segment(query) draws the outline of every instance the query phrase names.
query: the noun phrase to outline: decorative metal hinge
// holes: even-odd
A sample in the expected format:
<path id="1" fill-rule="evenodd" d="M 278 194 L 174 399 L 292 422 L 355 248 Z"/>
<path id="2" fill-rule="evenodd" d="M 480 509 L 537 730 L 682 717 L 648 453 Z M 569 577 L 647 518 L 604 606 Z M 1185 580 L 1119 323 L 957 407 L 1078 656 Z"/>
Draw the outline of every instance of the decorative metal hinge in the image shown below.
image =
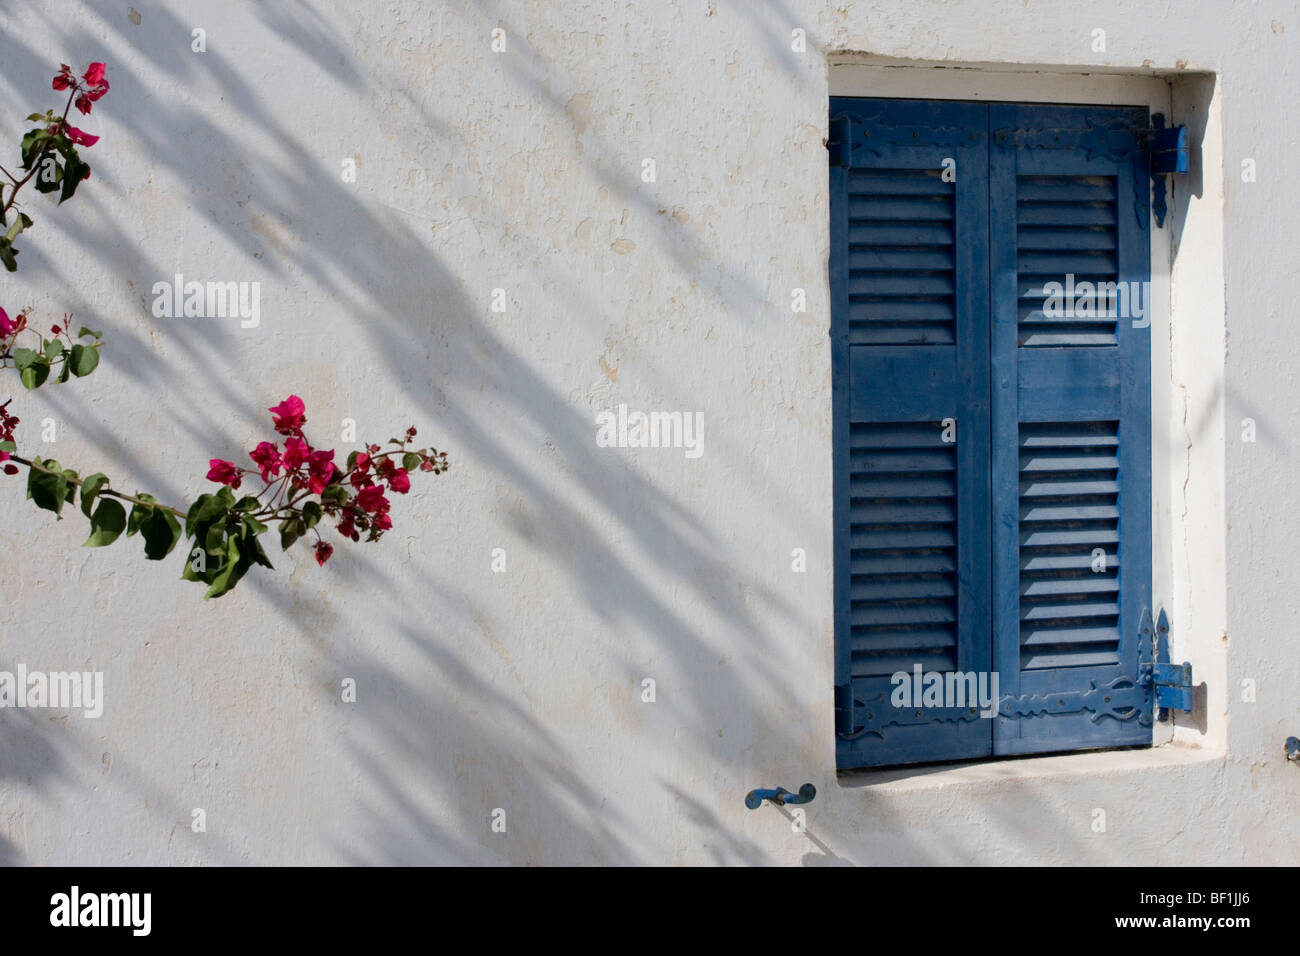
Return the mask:
<path id="1" fill-rule="evenodd" d="M 1125 675 L 1102 684 L 1090 680 L 1090 690 L 1001 698 L 998 716 L 1007 718 L 1043 715 L 1054 715 L 1090 712 L 1090 721 L 1096 723 L 1104 717 L 1110 717 L 1122 722 L 1134 720 L 1141 726 L 1150 726 L 1149 691 L 1139 682 Z"/>
<path id="2" fill-rule="evenodd" d="M 1169 636 L 1170 627 L 1166 612 L 1161 608 L 1156 625 L 1155 657 L 1153 662 L 1141 664 L 1139 682 L 1154 689 L 1158 711 L 1158 719 L 1162 722 L 1169 721 L 1169 710 L 1193 711 L 1192 665 L 1188 662 L 1173 665 L 1170 661 Z M 1147 637 L 1150 627 L 1150 611 L 1143 609 L 1143 637 Z"/>
<path id="3" fill-rule="evenodd" d="M 1189 151 L 1187 130 L 1185 126 L 1167 126 L 1164 114 L 1156 113 L 1151 116 L 1152 127 L 1147 136 L 1150 155 L 1149 159 L 1153 195 L 1152 208 L 1158 227 L 1162 227 L 1167 213 L 1165 194 L 1165 176 L 1169 174 L 1181 174 L 1189 171 Z"/>

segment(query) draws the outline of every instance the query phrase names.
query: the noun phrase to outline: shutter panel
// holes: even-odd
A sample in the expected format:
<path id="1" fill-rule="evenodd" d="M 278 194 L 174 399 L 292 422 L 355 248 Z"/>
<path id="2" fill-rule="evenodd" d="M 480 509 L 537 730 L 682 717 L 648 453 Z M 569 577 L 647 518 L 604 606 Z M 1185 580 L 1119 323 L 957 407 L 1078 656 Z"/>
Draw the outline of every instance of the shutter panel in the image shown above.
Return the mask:
<path id="1" fill-rule="evenodd" d="M 981 105 L 832 98 L 831 125 L 836 137 L 830 179 L 834 441 L 837 763 L 843 768 L 975 757 L 991 754 L 991 722 L 966 707 L 959 712 L 896 708 L 890 703 L 895 672 L 986 671 L 990 660 L 988 480 L 989 476 L 987 238 L 987 107 Z M 955 183 L 943 180 L 944 159 L 955 160 Z M 944 419 L 955 419 L 955 441 L 944 441 Z"/>
<path id="2" fill-rule="evenodd" d="M 1132 317 L 1108 315 L 1109 297 L 1091 315 L 1086 300 L 1059 302 L 1079 309 L 1053 309 L 1045 285 L 1076 283 L 1143 283 L 1149 281 L 1147 110 L 1134 108 L 995 106 L 990 106 L 990 228 L 992 299 L 993 646 L 1003 704 L 994 727 L 994 753 L 1015 754 L 1151 743 L 1150 690 L 1138 686 L 1140 616 L 1151 600 L 1150 331 Z M 1143 285 L 1140 304 L 1150 308 Z"/>

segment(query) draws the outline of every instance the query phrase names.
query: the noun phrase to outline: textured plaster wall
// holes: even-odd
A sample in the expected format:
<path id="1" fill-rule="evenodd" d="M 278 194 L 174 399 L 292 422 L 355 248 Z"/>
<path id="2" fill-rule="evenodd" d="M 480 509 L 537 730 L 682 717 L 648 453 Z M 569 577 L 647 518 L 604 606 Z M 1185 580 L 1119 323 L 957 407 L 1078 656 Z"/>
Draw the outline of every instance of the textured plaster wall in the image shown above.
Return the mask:
<path id="1" fill-rule="evenodd" d="M 26 112 L 55 104 L 47 82 L 60 62 L 108 61 L 112 92 L 82 126 L 101 135 L 89 189 L 59 211 L 34 196 L 37 223 L 0 304 L 88 320 L 107 331 L 104 362 L 93 378 L 14 400 L 31 443 L 44 416 L 59 423 L 56 446 L 31 450 L 179 503 L 201 492 L 208 457 L 236 457 L 265 435 L 267 406 L 296 391 L 323 442 L 347 417 L 378 441 L 413 422 L 454 460 L 449 475 L 418 481 L 380 545 L 341 548 L 326 570 L 294 551 L 216 603 L 179 579 L 179 556 L 153 566 L 130 543 L 83 551 L 84 523 L 35 511 L 13 478 L 0 485 L 0 668 L 102 669 L 108 702 L 98 721 L 58 712 L 0 710 L 0 863 L 630 862 L 919 863 L 1299 862 L 1295 844 L 1268 835 L 1297 821 L 1300 769 L 1281 759 L 1282 738 L 1297 731 L 1293 514 L 1297 362 L 1291 310 L 1300 288 L 1290 248 L 1276 241 L 1300 211 L 1292 169 L 1300 17 L 1291 3 L 919 2 L 437 3 L 28 3 L 2 2 L 0 142 L 16 144 Z M 1226 479 L 1226 613 L 1217 701 L 1198 730 L 1158 750 L 1007 762 L 938 773 L 873 774 L 837 782 L 833 770 L 830 455 L 825 126 L 829 55 L 848 52 L 913 60 L 1219 73 L 1225 183 L 1209 182 L 1203 227 L 1220 229 L 1228 333 L 1168 361 L 1220 392 L 1201 409 Z M 596 447 L 594 416 L 616 406 L 703 413 L 703 455 Z M 261 321 L 153 318 L 151 286 L 180 272 L 189 278 L 261 282 Z M 821 790 L 800 834 L 778 809 L 745 810 L 747 789 L 807 782 Z M 1185 554 L 1223 552 L 1225 523 L 1193 517 Z M 1242 444 L 1236 422 L 1254 417 L 1259 441 Z M 1256 184 L 1235 175 L 1242 157 L 1257 159 Z M 1244 677 L 1259 682 L 1256 703 L 1239 702 Z M 793 288 L 807 290 L 808 312 L 790 312 Z M 807 53 L 791 52 L 791 29 L 807 30 Z M 791 549 L 806 549 L 808 572 L 791 572 Z M 1107 30 L 1107 53 L 1091 51 L 1092 28 Z M 357 702 L 341 701 L 340 680 L 357 680 Z M 206 29 L 207 53 L 191 52 L 192 29 Z M 491 573 L 492 549 L 506 550 L 506 573 Z M 506 290 L 507 312 L 489 310 L 494 288 Z M 191 832 L 193 809 L 206 810 L 207 833 Z M 506 833 L 491 832 L 492 809 L 506 810 Z M 1093 808 L 1107 810 L 1107 832 L 1092 832 Z M 656 681 L 656 702 L 642 702 L 642 679 Z"/>

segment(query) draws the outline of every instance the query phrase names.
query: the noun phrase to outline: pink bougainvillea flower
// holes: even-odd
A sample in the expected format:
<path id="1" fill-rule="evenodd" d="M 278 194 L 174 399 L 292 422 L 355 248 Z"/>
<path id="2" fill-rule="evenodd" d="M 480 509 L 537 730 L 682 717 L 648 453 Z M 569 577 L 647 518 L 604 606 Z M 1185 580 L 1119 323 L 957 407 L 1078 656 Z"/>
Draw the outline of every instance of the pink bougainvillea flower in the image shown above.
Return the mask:
<path id="1" fill-rule="evenodd" d="M 295 437 L 287 438 L 284 444 L 285 449 L 283 457 L 283 464 L 287 469 L 292 470 L 299 468 L 307 459 L 312 450 L 305 440 Z"/>
<path id="2" fill-rule="evenodd" d="M 93 103 L 97 102 L 104 95 L 108 92 L 109 86 L 105 81 L 101 86 L 95 89 L 86 91 L 78 95 L 74 102 L 76 107 L 84 114 L 91 114 Z"/>
<path id="3" fill-rule="evenodd" d="M 250 457 L 258 466 L 263 482 L 269 482 L 271 477 L 279 475 L 283 465 L 278 447 L 272 443 L 263 441 L 250 453 Z"/>
<path id="4" fill-rule="evenodd" d="M 358 453 L 354 461 L 353 470 L 350 478 L 352 485 L 356 488 L 366 487 L 374 483 L 369 476 L 371 461 L 370 457 L 366 452 Z"/>
<path id="5" fill-rule="evenodd" d="M 238 489 L 241 484 L 241 477 L 240 472 L 233 463 L 219 459 L 210 459 L 210 468 L 206 477 L 212 481 L 226 485 L 233 489 Z"/>
<path id="6" fill-rule="evenodd" d="M 67 89 L 76 83 L 71 74 L 71 69 L 68 64 L 61 64 L 61 70 L 53 79 L 52 88 L 56 91 L 61 91 Z"/>
<path id="7" fill-rule="evenodd" d="M 391 529 L 392 523 L 390 516 L 386 513 L 377 513 L 372 520 L 372 527 L 384 531 Z"/>
<path id="8" fill-rule="evenodd" d="M 102 62 L 92 62 L 84 73 L 82 78 L 86 84 L 92 87 L 102 84 L 104 79 L 106 68 L 106 64 Z"/>
<path id="9" fill-rule="evenodd" d="M 272 413 L 275 429 L 282 434 L 291 435 L 298 433 L 305 422 L 305 406 L 302 400 L 296 395 L 291 395 L 281 403 L 268 409 Z"/>
<path id="10" fill-rule="evenodd" d="M 8 407 L 12 399 L 0 404 L 0 441 L 13 441 L 14 430 L 20 422 L 18 418 L 9 414 Z M 16 465 L 9 463 L 10 453 L 0 450 L 0 462 L 4 462 L 3 471 L 6 475 L 13 475 L 19 472 Z"/>
<path id="11" fill-rule="evenodd" d="M 391 491 L 400 494 L 405 494 L 409 492 L 410 488 L 410 482 L 408 473 L 403 468 L 398 468 L 388 480 L 388 486 Z"/>
<path id="12" fill-rule="evenodd" d="M 12 320 L 4 309 L 0 307 L 0 337 L 6 338 L 24 330 L 27 326 L 27 317 L 26 312 L 19 312 Z"/>
<path id="13" fill-rule="evenodd" d="M 323 566 L 332 555 L 334 550 L 331 545 L 323 541 L 319 541 L 315 546 L 315 557 L 319 565 Z"/>
<path id="14" fill-rule="evenodd" d="M 359 539 L 359 533 L 355 530 L 353 513 L 347 512 L 343 517 L 337 526 L 338 530 L 342 535 L 355 541 Z"/>
<path id="15" fill-rule="evenodd" d="M 74 144 L 91 148 L 101 137 L 86 133 L 78 128 L 65 123 L 62 131 Z"/>
<path id="16" fill-rule="evenodd" d="M 314 451 L 309 454 L 307 459 L 309 475 L 308 486 L 311 491 L 318 494 L 331 482 L 337 470 L 333 462 L 334 450 L 327 451 Z"/>
<path id="17" fill-rule="evenodd" d="M 384 494 L 384 488 L 378 485 L 374 485 L 360 490 L 357 496 L 357 502 L 366 513 L 386 512 L 390 505 Z"/>
<path id="18" fill-rule="evenodd" d="M 388 484 L 390 490 L 396 493 L 405 494 L 410 490 L 409 476 L 404 469 L 395 465 L 391 459 L 385 458 L 377 468 L 379 474 Z"/>

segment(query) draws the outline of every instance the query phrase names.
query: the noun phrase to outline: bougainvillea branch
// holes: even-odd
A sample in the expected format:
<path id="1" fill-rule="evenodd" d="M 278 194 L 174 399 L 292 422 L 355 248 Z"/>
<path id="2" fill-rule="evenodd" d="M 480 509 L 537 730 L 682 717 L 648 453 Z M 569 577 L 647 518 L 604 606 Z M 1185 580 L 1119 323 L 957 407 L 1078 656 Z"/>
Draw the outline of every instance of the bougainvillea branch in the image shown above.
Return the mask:
<path id="1" fill-rule="evenodd" d="M 388 494 L 408 494 L 412 471 L 443 473 L 448 469 L 447 455 L 434 448 L 415 448 L 416 429 L 412 426 L 385 446 L 366 444 L 348 454 L 343 469 L 335 463 L 335 451 L 314 449 L 304 431 L 306 408 L 300 397 L 292 395 L 269 409 L 278 441 L 261 441 L 248 453 L 253 469 L 219 458 L 210 459 L 207 479 L 222 486 L 215 492 L 202 494 L 184 510 L 160 502 L 150 494 L 118 492 L 102 472 L 84 477 L 54 460 L 19 456 L 14 432 L 20 420 L 9 412 L 10 399 L 0 405 L 0 470 L 9 477 L 28 467 L 27 495 L 39 508 L 54 512 L 61 521 L 64 506 L 79 504 L 91 527 L 85 546 L 103 548 L 123 536 L 141 535 L 147 559 L 163 560 L 182 539 L 190 539 L 182 578 L 207 584 L 207 599 L 228 593 L 254 564 L 272 568 L 259 537 L 276 524 L 282 551 L 307 537 L 318 565 L 325 565 L 335 549 L 320 531 L 327 518 L 344 540 L 376 542 L 392 527 Z M 99 138 L 67 125 L 66 116 L 73 106 L 87 114 L 108 89 L 103 63 L 93 63 L 78 79 L 65 64 L 52 82 L 55 90 L 70 90 L 62 118 L 50 112 L 29 117 L 44 124 L 23 137 L 22 158 L 27 175 L 19 180 L 0 167 L 13 184 L 1 208 L 7 216 L 20 189 L 35 176 L 38 192 L 61 191 L 60 203 L 73 195 L 77 184 L 89 176 L 89 168 L 76 154 L 75 145 L 92 146 Z M 71 315 L 51 327 L 49 339 L 32 328 L 29 309 L 12 318 L 0 307 L 0 368 L 15 367 L 28 390 L 88 375 L 97 368 L 104 334 L 83 326 L 74 338 L 70 332 Z M 32 221 L 22 213 L 0 241 L 0 257 L 11 272 L 17 269 L 13 241 Z M 256 493 L 235 497 L 245 481 L 262 486 Z M 24 335 L 34 337 L 31 348 L 19 344 Z"/>
<path id="2" fill-rule="evenodd" d="M 28 121 L 42 124 L 26 133 L 21 144 L 22 168 L 26 173 L 20 180 L 4 170 L 11 183 L 8 194 L 0 205 L 0 224 L 5 230 L 0 239 L 0 260 L 8 271 L 16 271 L 18 250 L 12 245 L 22 232 L 32 227 L 33 220 L 21 211 L 11 226 L 8 219 L 21 189 L 35 178 L 35 187 L 40 193 L 60 192 L 59 205 L 71 198 L 81 182 L 90 176 L 92 167 L 79 156 L 76 146 L 92 147 L 99 140 L 98 136 L 89 134 L 67 123 L 67 115 L 74 106 L 84 114 L 90 114 L 94 104 L 108 92 L 109 85 L 105 77 L 105 63 L 95 62 L 79 77 L 73 76 L 69 65 L 63 64 L 51 83 L 55 91 L 69 90 L 62 114 L 56 117 L 53 110 L 28 115 Z"/>

